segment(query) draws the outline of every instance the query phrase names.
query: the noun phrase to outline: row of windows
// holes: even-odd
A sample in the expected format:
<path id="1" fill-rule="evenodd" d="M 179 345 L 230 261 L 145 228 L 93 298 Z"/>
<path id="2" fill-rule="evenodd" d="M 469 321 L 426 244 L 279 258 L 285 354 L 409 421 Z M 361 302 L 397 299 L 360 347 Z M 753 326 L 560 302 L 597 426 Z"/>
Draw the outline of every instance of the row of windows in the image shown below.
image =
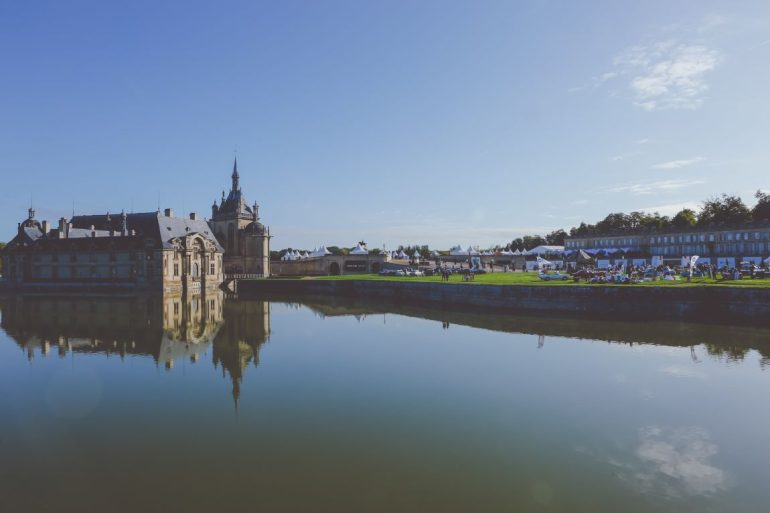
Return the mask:
<path id="1" fill-rule="evenodd" d="M 648 239 L 649 244 L 664 244 L 727 241 L 749 241 L 768 240 L 770 233 L 766 232 L 720 232 L 722 233 L 667 235 L 653 236 Z M 587 248 L 600 247 L 618 247 L 639 245 L 640 239 L 613 239 L 595 239 L 569 240 L 565 241 L 565 247 L 572 248 L 583 247 Z"/>
<path id="2" fill-rule="evenodd" d="M 596 239 L 565 241 L 565 247 L 602 247 L 624 247 L 637 245 L 640 243 L 639 239 L 632 238 L 620 239 L 616 239 Z"/>

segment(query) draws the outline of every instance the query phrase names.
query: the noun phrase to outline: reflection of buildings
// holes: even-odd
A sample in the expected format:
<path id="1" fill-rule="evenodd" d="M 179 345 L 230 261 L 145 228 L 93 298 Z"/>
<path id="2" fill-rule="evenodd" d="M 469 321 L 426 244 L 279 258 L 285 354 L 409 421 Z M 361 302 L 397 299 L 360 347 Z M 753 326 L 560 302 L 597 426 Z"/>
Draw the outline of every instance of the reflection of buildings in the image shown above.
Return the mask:
<path id="1" fill-rule="evenodd" d="M 246 367 L 251 363 L 256 367 L 259 363 L 259 349 L 269 339 L 270 331 L 270 307 L 268 302 L 262 301 L 242 301 L 232 300 L 225 302 L 224 313 L 225 323 L 215 338 L 212 358 L 215 366 L 221 365 L 223 374 L 226 370 L 233 382 L 233 397 L 237 404 L 240 393 L 240 386 Z"/>
<path id="2" fill-rule="evenodd" d="M 27 353 L 30 361 L 38 355 L 45 357 L 57 350 L 59 357 L 77 353 L 94 353 L 119 356 L 134 355 L 149 356 L 170 371 L 180 359 L 188 359 L 193 363 L 202 360 L 211 348 L 214 366 L 221 366 L 223 373 L 229 375 L 233 383 L 233 396 L 237 401 L 245 368 L 249 363 L 258 364 L 260 347 L 268 340 L 270 331 L 269 306 L 267 302 L 225 300 L 221 291 L 190 296 L 187 300 L 180 296 L 159 296 L 93 297 L 89 298 L 22 296 L 11 298 L 2 307 L 2 327 Z"/>

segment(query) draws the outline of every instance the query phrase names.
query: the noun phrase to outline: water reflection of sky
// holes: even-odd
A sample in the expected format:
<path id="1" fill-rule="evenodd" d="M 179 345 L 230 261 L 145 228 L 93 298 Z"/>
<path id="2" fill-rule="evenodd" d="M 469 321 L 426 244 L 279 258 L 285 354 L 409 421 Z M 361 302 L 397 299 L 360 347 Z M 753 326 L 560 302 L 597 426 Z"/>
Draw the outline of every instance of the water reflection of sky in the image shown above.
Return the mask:
<path id="1" fill-rule="evenodd" d="M 447 312 L 375 309 L 343 304 L 293 304 L 222 300 L 199 310 L 199 318 L 184 317 L 184 308 L 165 305 L 148 330 L 116 319 L 118 330 L 82 320 L 62 331 L 76 344 L 67 345 L 49 323 L 36 323 L 42 305 L 12 322 L 5 309 L 0 347 L 0 402 L 5 422 L 0 423 L 2 491 L 11 505 L 53 497 L 62 500 L 89 481 L 85 511 L 121 492 L 116 483 L 129 478 L 141 492 L 125 501 L 126 510 L 136 509 L 143 494 L 159 499 L 161 492 L 178 497 L 174 506 L 197 512 L 213 506 L 207 493 L 214 485 L 235 504 L 272 510 L 397 511 L 756 511 L 770 499 L 765 458 L 770 430 L 763 331 L 741 331 L 744 344 L 718 343 L 725 332 L 666 323 L 658 334 L 652 327 L 527 318 L 500 319 Z M 34 482 L 49 479 L 60 483 L 53 489 L 35 493 Z M 75 310 L 99 316 L 99 307 L 86 306 Z M 227 478 L 199 469 L 227 469 Z"/>

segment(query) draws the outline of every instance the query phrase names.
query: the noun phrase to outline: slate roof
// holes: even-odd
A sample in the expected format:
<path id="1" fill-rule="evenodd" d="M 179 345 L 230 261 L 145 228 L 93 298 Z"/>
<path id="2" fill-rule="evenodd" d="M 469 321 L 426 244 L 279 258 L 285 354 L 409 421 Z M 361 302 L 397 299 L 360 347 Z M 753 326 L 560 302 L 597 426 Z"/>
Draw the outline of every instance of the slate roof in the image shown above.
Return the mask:
<path id="1" fill-rule="evenodd" d="M 134 230 L 136 234 L 145 238 L 151 238 L 162 243 L 164 248 L 171 248 L 173 239 L 185 237 L 194 233 L 198 233 L 215 245 L 220 250 L 224 250 L 214 236 L 207 222 L 201 219 L 194 220 L 182 217 L 169 217 L 157 212 L 140 213 L 126 214 L 128 231 Z M 72 227 L 70 234 L 74 230 L 81 229 L 87 231 L 89 237 L 91 225 L 97 230 L 97 237 L 102 233 L 109 235 L 110 229 L 119 234 L 122 227 L 122 214 L 108 216 L 102 215 L 76 216 L 71 219 Z"/>

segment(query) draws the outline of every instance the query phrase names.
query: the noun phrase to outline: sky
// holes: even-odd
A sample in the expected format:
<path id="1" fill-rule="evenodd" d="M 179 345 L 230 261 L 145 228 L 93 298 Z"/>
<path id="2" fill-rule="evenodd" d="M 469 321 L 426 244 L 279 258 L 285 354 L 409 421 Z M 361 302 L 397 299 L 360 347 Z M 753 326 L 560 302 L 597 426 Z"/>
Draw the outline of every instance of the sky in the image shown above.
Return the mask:
<path id="1" fill-rule="evenodd" d="M 600 220 L 610 212 L 642 210 L 670 215 L 720 193 L 739 194 L 751 205 L 756 189 L 769 190 L 770 125 L 770 3 L 766 1 L 433 1 L 217 1 L 48 2 L 0 0 L 0 240 L 9 240 L 32 203 L 40 220 L 82 214 L 174 208 L 175 213 L 209 216 L 212 202 L 229 188 L 233 157 L 237 154 L 244 196 L 259 203 L 262 221 L 272 229 L 272 248 L 312 248 L 321 244 L 351 247 L 362 239 L 372 247 L 425 244 L 442 250 L 456 244 L 490 247 L 523 236 Z"/>

